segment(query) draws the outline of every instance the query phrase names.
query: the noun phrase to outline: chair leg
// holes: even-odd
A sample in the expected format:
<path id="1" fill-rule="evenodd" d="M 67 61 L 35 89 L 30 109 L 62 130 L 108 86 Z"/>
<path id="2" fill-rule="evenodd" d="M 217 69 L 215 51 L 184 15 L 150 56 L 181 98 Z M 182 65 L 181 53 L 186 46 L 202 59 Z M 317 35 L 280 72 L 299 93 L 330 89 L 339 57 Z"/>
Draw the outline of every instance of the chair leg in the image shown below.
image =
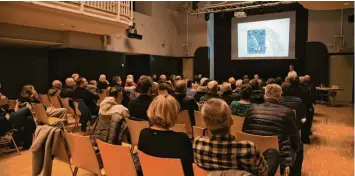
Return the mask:
<path id="1" fill-rule="evenodd" d="M 17 145 L 11 134 L 9 134 L 12 142 L 13 142 L 14 145 L 17 151 L 18 155 L 22 155 L 21 154 Z"/>
<path id="2" fill-rule="evenodd" d="M 73 176 L 76 176 L 79 168 L 77 167 L 74 168 Z"/>

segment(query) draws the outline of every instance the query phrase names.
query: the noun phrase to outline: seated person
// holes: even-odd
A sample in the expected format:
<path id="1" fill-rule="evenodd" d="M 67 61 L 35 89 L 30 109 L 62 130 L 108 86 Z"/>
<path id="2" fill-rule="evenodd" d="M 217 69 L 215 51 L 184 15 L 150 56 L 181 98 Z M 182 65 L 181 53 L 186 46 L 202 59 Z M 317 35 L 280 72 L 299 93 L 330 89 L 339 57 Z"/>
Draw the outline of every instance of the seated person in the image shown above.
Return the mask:
<path id="1" fill-rule="evenodd" d="M 278 84 L 280 87 L 283 81 L 281 77 L 276 77 L 275 80 L 275 84 Z"/>
<path id="2" fill-rule="evenodd" d="M 192 126 L 196 125 L 195 124 L 195 122 L 194 111 L 198 111 L 199 108 L 198 105 L 194 99 L 186 94 L 187 90 L 187 86 L 186 81 L 182 80 L 180 80 L 176 82 L 175 87 L 175 92 L 174 96 L 179 103 L 181 110 L 188 110 L 191 123 Z"/>
<path id="3" fill-rule="evenodd" d="M 132 86 L 137 87 L 137 85 L 134 81 L 134 76 L 130 74 L 131 75 L 127 75 L 126 80 L 127 81 L 127 79 L 131 79 L 132 81 Z M 126 82 L 125 86 L 127 86 L 127 82 Z"/>
<path id="4" fill-rule="evenodd" d="M 98 93 L 101 93 L 102 88 L 103 89 L 107 89 L 109 85 L 109 81 L 108 83 L 106 76 L 107 75 L 101 74 L 97 83 L 97 87 Z"/>
<path id="5" fill-rule="evenodd" d="M 61 91 L 62 87 L 62 83 L 58 80 L 54 80 L 52 83 L 52 87 L 50 90 L 49 88 L 48 95 L 51 96 L 59 95 Z"/>
<path id="6" fill-rule="evenodd" d="M 233 92 L 237 93 L 238 95 L 239 93 L 241 85 L 242 87 L 243 81 L 244 80 L 239 79 L 236 81 L 236 88 Z"/>
<path id="7" fill-rule="evenodd" d="M 192 145 L 190 140 L 186 133 L 176 132 L 169 130 L 169 128 L 173 127 L 177 119 L 177 116 L 180 110 L 179 103 L 175 99 L 175 98 L 169 95 L 159 95 L 151 103 L 147 112 L 149 119 L 154 125 L 149 128 L 143 129 L 140 134 L 138 145 L 138 149 L 143 152 L 149 155 L 157 157 L 168 158 L 177 158 L 181 160 L 182 165 L 185 176 L 193 176 L 193 168 L 192 170 L 193 156 Z"/>
<path id="8" fill-rule="evenodd" d="M 97 125 L 93 133 L 92 138 L 96 138 L 108 143 L 113 144 L 121 144 L 123 135 L 125 131 L 126 124 L 124 119 L 129 117 L 128 109 L 121 104 L 123 100 L 123 95 L 124 91 L 122 87 L 115 86 L 117 87 L 111 87 L 108 91 L 109 96 L 107 97 L 100 103 L 99 118 Z M 112 118 L 107 118 L 109 116 Z"/>
<path id="9" fill-rule="evenodd" d="M 194 89 L 192 89 L 192 83 L 193 83 L 191 79 L 187 79 L 186 81 L 187 83 L 187 92 L 186 92 L 188 96 L 193 97 L 194 97 L 195 93 L 196 95 L 196 90 Z"/>
<path id="10" fill-rule="evenodd" d="M 194 99 L 197 101 L 195 102 L 200 102 L 201 97 L 205 95 L 207 92 L 208 91 L 207 86 L 198 86 L 196 90 L 196 92 L 194 96 Z"/>
<path id="11" fill-rule="evenodd" d="M 32 143 L 32 137 L 36 129 L 36 125 L 31 112 L 29 108 L 25 107 L 15 112 L 14 110 L 9 108 L 9 104 L 7 102 L 7 98 L 1 94 L 0 98 L 4 100 L 6 100 L 6 104 L 1 104 L 0 107 L 0 136 L 4 136 L 6 132 L 8 132 L 13 129 L 14 129 L 18 130 L 13 135 L 17 145 L 21 145 L 22 141 L 23 143 L 23 149 L 27 150 L 31 147 Z M 22 140 L 19 139 L 18 136 L 22 136 Z"/>
<path id="12" fill-rule="evenodd" d="M 72 97 L 76 87 L 76 84 L 73 78 L 67 78 L 65 81 L 65 85 L 59 95 L 61 98 L 65 98 L 69 97 L 70 98 Z"/>
<path id="13" fill-rule="evenodd" d="M 90 80 L 87 86 L 87 88 L 90 92 L 94 93 L 94 94 L 98 92 L 97 85 L 97 81 L 95 80 Z"/>
<path id="14" fill-rule="evenodd" d="M 78 73 L 74 73 L 73 75 L 72 73 L 72 78 L 73 78 L 75 82 L 80 76 Z"/>
<path id="15" fill-rule="evenodd" d="M 233 123 L 228 105 L 223 100 L 216 98 L 212 98 L 205 102 L 201 110 L 203 120 L 208 130 L 212 135 L 209 137 L 203 137 L 199 136 L 195 138 L 193 143 L 194 161 L 198 166 L 206 170 L 212 171 L 221 170 L 243 170 L 249 172 L 254 175 L 261 176 L 274 175 L 276 172 L 279 164 L 280 158 L 279 154 L 276 149 L 268 149 L 262 154 L 253 142 L 249 141 L 240 141 L 230 134 L 230 129 Z"/>
<path id="16" fill-rule="evenodd" d="M 235 91 L 236 87 L 236 81 L 234 77 L 230 77 L 228 80 L 228 84 L 229 82 L 232 90 L 233 91 Z"/>
<path id="17" fill-rule="evenodd" d="M 241 99 L 240 101 L 233 101 L 231 104 L 231 111 L 232 115 L 245 117 L 247 112 L 252 106 L 253 105 L 250 100 L 252 92 L 252 89 L 250 85 L 248 84 L 243 84 L 240 89 L 240 93 L 239 95 Z"/>
<path id="18" fill-rule="evenodd" d="M 281 97 L 282 92 L 281 87 L 276 84 L 270 84 L 265 87 L 265 102 L 262 104 L 254 105 L 248 112 L 245 119 L 243 126 L 243 132 L 251 134 L 266 136 L 278 136 L 279 140 L 279 146 L 281 158 L 281 172 L 284 173 L 285 167 L 290 166 L 291 168 L 291 172 L 299 173 L 300 176 L 303 154 L 299 152 L 301 147 L 301 143 L 297 125 L 295 118 L 294 112 L 290 109 L 279 104 Z"/>
<path id="19" fill-rule="evenodd" d="M 228 106 L 229 105 L 233 102 L 231 101 L 236 101 L 240 99 L 238 95 L 234 93 L 233 94 L 232 88 L 230 83 L 226 82 L 224 82 L 221 87 L 221 93 L 222 91 L 221 99 L 222 99 L 227 102 Z"/>
<path id="20" fill-rule="evenodd" d="M 200 103 L 202 103 L 206 101 L 211 98 L 220 98 L 217 92 L 218 92 L 218 85 L 217 81 L 210 81 L 207 86 L 208 91 L 205 95 L 200 98 Z"/>
<path id="21" fill-rule="evenodd" d="M 149 94 L 153 84 L 150 78 L 146 76 L 142 76 L 138 81 L 137 87 L 137 91 L 139 94 L 139 96 L 133 100 L 130 101 L 128 105 L 128 107 L 131 117 L 133 117 L 139 119 L 148 121 L 147 110 L 152 100 L 151 96 Z"/>
<path id="22" fill-rule="evenodd" d="M 129 91 L 134 92 L 136 91 L 136 87 L 132 84 L 134 83 L 132 79 L 131 78 L 127 78 L 126 81 L 126 86 L 124 88 L 125 91 Z"/>
<path id="23" fill-rule="evenodd" d="M 169 94 L 168 91 L 168 87 L 166 83 L 160 82 L 158 84 L 158 95 L 168 95 Z"/>
<path id="24" fill-rule="evenodd" d="M 122 87 L 122 80 L 120 76 L 115 76 L 112 78 L 112 82 L 111 86 L 113 87 L 117 86 Z"/>
<path id="25" fill-rule="evenodd" d="M 276 82 L 274 78 L 269 78 L 266 83 L 267 85 L 270 84 L 276 84 Z"/>
<path id="26" fill-rule="evenodd" d="M 33 85 L 26 85 L 22 88 L 20 97 L 18 101 L 19 101 L 19 108 L 28 107 L 32 107 L 26 104 L 29 103 L 41 103 L 39 96 Z M 44 106 L 45 109 L 48 115 L 48 116 L 62 118 L 66 120 L 67 116 L 67 111 L 65 108 L 61 108 L 49 107 Z"/>

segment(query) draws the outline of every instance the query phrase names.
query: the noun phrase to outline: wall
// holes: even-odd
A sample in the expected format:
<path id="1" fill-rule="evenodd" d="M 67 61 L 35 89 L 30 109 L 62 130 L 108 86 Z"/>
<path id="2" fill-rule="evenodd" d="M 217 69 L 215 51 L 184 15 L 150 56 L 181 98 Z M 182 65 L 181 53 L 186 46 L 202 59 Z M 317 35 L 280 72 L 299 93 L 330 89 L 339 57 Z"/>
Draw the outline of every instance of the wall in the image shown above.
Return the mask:
<path id="1" fill-rule="evenodd" d="M 334 44 L 334 36 L 341 34 L 341 10 L 336 10 L 318 11 L 310 10 L 308 18 L 309 18 L 308 23 L 308 41 L 317 41 L 322 42 L 325 44 Z M 354 52 L 354 23 L 348 23 L 348 16 L 354 13 L 354 9 L 344 9 L 343 26 L 343 33 L 345 41 L 345 50 L 342 52 Z M 327 46 L 330 53 L 337 52 L 336 47 Z M 341 41 L 342 40 L 338 39 L 335 45 L 341 47 Z"/>
<path id="2" fill-rule="evenodd" d="M 143 40 L 128 39 L 124 34 L 119 34 L 111 35 L 112 39 L 112 45 L 108 49 L 115 51 L 126 52 L 131 53 L 146 54 L 168 56 L 183 56 L 182 41 L 178 35 L 178 26 L 179 12 L 169 9 L 167 2 L 152 2 L 152 15 L 150 16 L 134 12 L 134 16 L 137 30 L 139 34 L 143 35 Z"/>
<path id="3" fill-rule="evenodd" d="M 347 102 L 351 102 L 353 98 L 354 80 L 353 74 L 354 72 L 354 56 L 352 55 L 334 55 L 329 57 L 329 86 L 333 85 L 337 85 L 345 90 L 338 92 L 337 99 L 339 101 Z"/>

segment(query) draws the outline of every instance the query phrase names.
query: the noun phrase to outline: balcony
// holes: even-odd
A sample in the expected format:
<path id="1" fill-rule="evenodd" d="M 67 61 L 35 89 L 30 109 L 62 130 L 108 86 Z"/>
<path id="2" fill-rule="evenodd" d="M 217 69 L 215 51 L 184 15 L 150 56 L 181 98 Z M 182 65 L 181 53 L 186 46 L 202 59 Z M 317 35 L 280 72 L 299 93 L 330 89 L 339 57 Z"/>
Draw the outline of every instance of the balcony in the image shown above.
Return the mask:
<path id="1" fill-rule="evenodd" d="M 27 26 L 48 29 L 63 31 L 75 31 L 96 34 L 110 34 L 123 32 L 133 21 L 133 1 L 29 1 L 27 2 L 0 2 L 0 23 L 6 23 Z"/>

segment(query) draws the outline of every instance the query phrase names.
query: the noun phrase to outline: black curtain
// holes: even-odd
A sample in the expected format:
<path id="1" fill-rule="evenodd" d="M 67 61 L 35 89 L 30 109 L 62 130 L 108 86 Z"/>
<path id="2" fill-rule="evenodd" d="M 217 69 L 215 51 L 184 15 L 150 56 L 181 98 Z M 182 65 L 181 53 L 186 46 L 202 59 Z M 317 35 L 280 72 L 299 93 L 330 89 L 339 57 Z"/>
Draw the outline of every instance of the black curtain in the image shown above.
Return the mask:
<path id="1" fill-rule="evenodd" d="M 197 48 L 194 54 L 193 74 L 202 74 L 204 78 L 205 77 L 209 77 L 210 70 L 209 59 L 209 47 L 205 46 L 207 47 L 201 47 Z"/>
<path id="2" fill-rule="evenodd" d="M 311 77 L 312 82 L 316 85 L 321 85 L 319 84 L 323 83 L 328 86 L 329 82 L 329 56 L 327 47 L 322 43 L 320 42 L 307 42 L 306 47 L 306 62 L 305 73 L 310 75 Z"/>
<path id="3" fill-rule="evenodd" d="M 135 81 L 137 81 L 141 75 L 150 75 L 150 56 L 148 55 L 126 55 L 126 75 L 132 74 L 134 77 Z"/>
<path id="4" fill-rule="evenodd" d="M 151 74 L 155 74 L 158 76 L 162 74 L 164 74 L 167 76 L 171 75 L 172 74 L 178 75 L 182 75 L 182 58 L 178 57 L 157 56 L 156 56 L 150 56 L 150 68 Z"/>

